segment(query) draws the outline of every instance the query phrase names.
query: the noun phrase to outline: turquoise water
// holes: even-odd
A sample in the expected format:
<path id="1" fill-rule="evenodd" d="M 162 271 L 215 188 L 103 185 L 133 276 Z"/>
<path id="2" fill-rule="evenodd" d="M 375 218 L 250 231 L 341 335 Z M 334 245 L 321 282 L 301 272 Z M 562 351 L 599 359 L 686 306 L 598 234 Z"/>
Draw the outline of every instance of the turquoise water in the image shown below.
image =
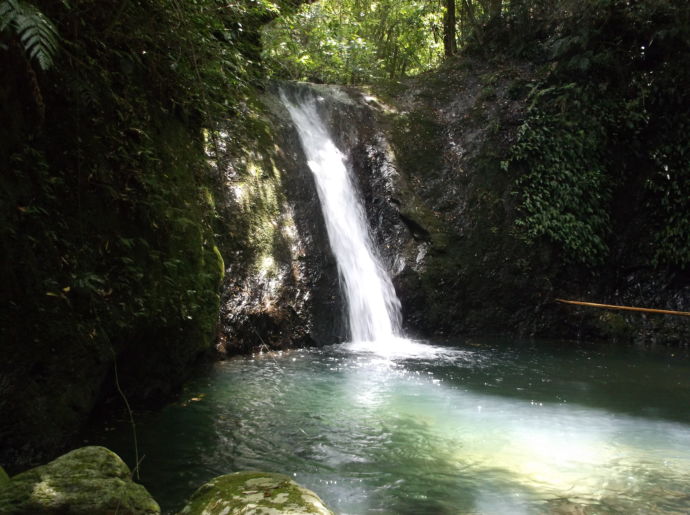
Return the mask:
<path id="1" fill-rule="evenodd" d="M 167 512 L 175 512 L 198 486 L 214 476 L 240 470 L 255 469 L 285 473 L 318 493 L 336 512 L 352 514 L 379 513 L 391 514 L 690 513 L 690 359 L 687 351 L 554 342 L 469 339 L 456 344 L 435 345 L 402 340 L 385 345 L 346 344 L 242 358 L 217 363 L 209 373 L 188 383 L 180 400 L 158 412 L 137 416 L 143 482 Z M 102 428 L 88 437 L 89 442 L 106 445 L 122 455 L 131 466 L 134 462 L 130 428 L 125 423 Z"/>

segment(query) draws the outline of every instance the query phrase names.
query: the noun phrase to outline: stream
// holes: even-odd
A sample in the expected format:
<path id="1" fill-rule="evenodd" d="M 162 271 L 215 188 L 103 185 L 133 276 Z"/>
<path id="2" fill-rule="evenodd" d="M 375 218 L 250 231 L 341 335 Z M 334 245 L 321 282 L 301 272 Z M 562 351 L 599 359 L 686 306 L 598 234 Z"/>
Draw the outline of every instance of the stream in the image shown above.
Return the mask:
<path id="1" fill-rule="evenodd" d="M 689 513 L 690 503 L 690 361 L 687 350 L 649 349 L 614 345 L 481 338 L 440 345 L 402 340 L 383 344 L 353 343 L 237 358 L 215 364 L 212 369 L 188 383 L 179 401 L 157 412 L 136 415 L 143 482 L 167 513 L 175 513 L 194 490 L 214 476 L 244 469 L 283 472 L 319 494 L 336 512 L 351 514 L 380 513 L 400 514 L 655 513 Z M 134 466 L 131 429 L 126 421 L 94 430 L 88 443 L 106 445 Z M 578 512 L 573 504 L 589 508 Z"/>

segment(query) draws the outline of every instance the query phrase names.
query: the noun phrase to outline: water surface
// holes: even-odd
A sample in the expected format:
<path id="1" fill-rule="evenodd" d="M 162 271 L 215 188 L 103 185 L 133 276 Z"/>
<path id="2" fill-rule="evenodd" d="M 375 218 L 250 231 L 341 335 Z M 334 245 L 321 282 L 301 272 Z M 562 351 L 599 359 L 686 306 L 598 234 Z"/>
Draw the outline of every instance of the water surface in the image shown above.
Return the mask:
<path id="1" fill-rule="evenodd" d="M 347 344 L 236 359 L 216 364 L 208 374 L 189 382 L 180 401 L 156 413 L 137 416 L 143 482 L 167 512 L 175 512 L 196 487 L 214 476 L 234 471 L 254 469 L 284 473 L 317 492 L 337 513 L 460 514 L 585 513 L 572 505 L 588 507 L 586 513 L 690 513 L 690 362 L 687 351 L 554 342 L 471 339 L 451 346 L 399 340 L 387 344 Z M 90 442 L 107 445 L 133 464 L 131 435 L 126 423 L 91 435 Z"/>

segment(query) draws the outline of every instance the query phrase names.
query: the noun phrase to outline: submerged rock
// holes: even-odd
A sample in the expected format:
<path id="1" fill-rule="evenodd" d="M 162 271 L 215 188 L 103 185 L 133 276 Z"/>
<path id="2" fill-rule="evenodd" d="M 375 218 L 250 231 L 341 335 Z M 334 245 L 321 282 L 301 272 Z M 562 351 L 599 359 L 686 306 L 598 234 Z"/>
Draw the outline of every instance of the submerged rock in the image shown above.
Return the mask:
<path id="1" fill-rule="evenodd" d="M 178 515 L 222 515 L 245 514 L 268 515 L 291 514 L 315 514 L 332 515 L 333 513 L 315 493 L 297 484 L 287 476 L 280 474 L 256 472 L 238 472 L 217 477 L 202 486 L 193 494 L 188 503 Z"/>
<path id="2" fill-rule="evenodd" d="M 17 515 L 22 514 L 88 514 L 92 515 L 118 513 L 127 514 L 160 514 L 160 508 L 144 487 L 132 481 L 130 468 L 113 452 L 103 447 L 91 446 L 72 451 L 49 463 L 18 474 L 3 484 L 0 478 L 0 513 Z"/>

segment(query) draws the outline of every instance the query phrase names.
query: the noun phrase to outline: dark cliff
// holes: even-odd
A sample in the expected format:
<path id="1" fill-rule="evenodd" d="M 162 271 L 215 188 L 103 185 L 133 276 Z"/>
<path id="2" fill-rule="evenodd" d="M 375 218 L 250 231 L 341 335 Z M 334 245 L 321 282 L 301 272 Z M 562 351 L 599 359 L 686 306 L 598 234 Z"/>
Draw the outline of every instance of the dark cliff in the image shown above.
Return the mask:
<path id="1" fill-rule="evenodd" d="M 544 74 L 529 63 L 510 59 L 488 63 L 467 56 L 451 62 L 438 71 L 408 81 L 401 88 L 381 90 L 378 95 L 369 90 L 313 86 L 324 99 L 321 110 L 356 176 L 379 251 L 392 275 L 403 306 L 406 328 L 413 334 L 451 336 L 475 333 L 497 333 L 572 338 L 604 338 L 651 343 L 687 343 L 689 328 L 682 317 L 606 311 L 561 305 L 554 300 L 560 298 L 686 311 L 690 300 L 687 273 L 677 266 L 654 266 L 646 255 L 625 255 L 623 250 L 645 236 L 632 229 L 612 235 L 608 243 L 612 250 L 608 259 L 595 265 L 570 261 L 559 246 L 545 238 L 529 241 L 520 226 L 519 179 L 525 171 L 505 168 L 529 111 L 528 91 Z M 626 219 L 612 218 L 612 226 L 625 225 Z"/>

